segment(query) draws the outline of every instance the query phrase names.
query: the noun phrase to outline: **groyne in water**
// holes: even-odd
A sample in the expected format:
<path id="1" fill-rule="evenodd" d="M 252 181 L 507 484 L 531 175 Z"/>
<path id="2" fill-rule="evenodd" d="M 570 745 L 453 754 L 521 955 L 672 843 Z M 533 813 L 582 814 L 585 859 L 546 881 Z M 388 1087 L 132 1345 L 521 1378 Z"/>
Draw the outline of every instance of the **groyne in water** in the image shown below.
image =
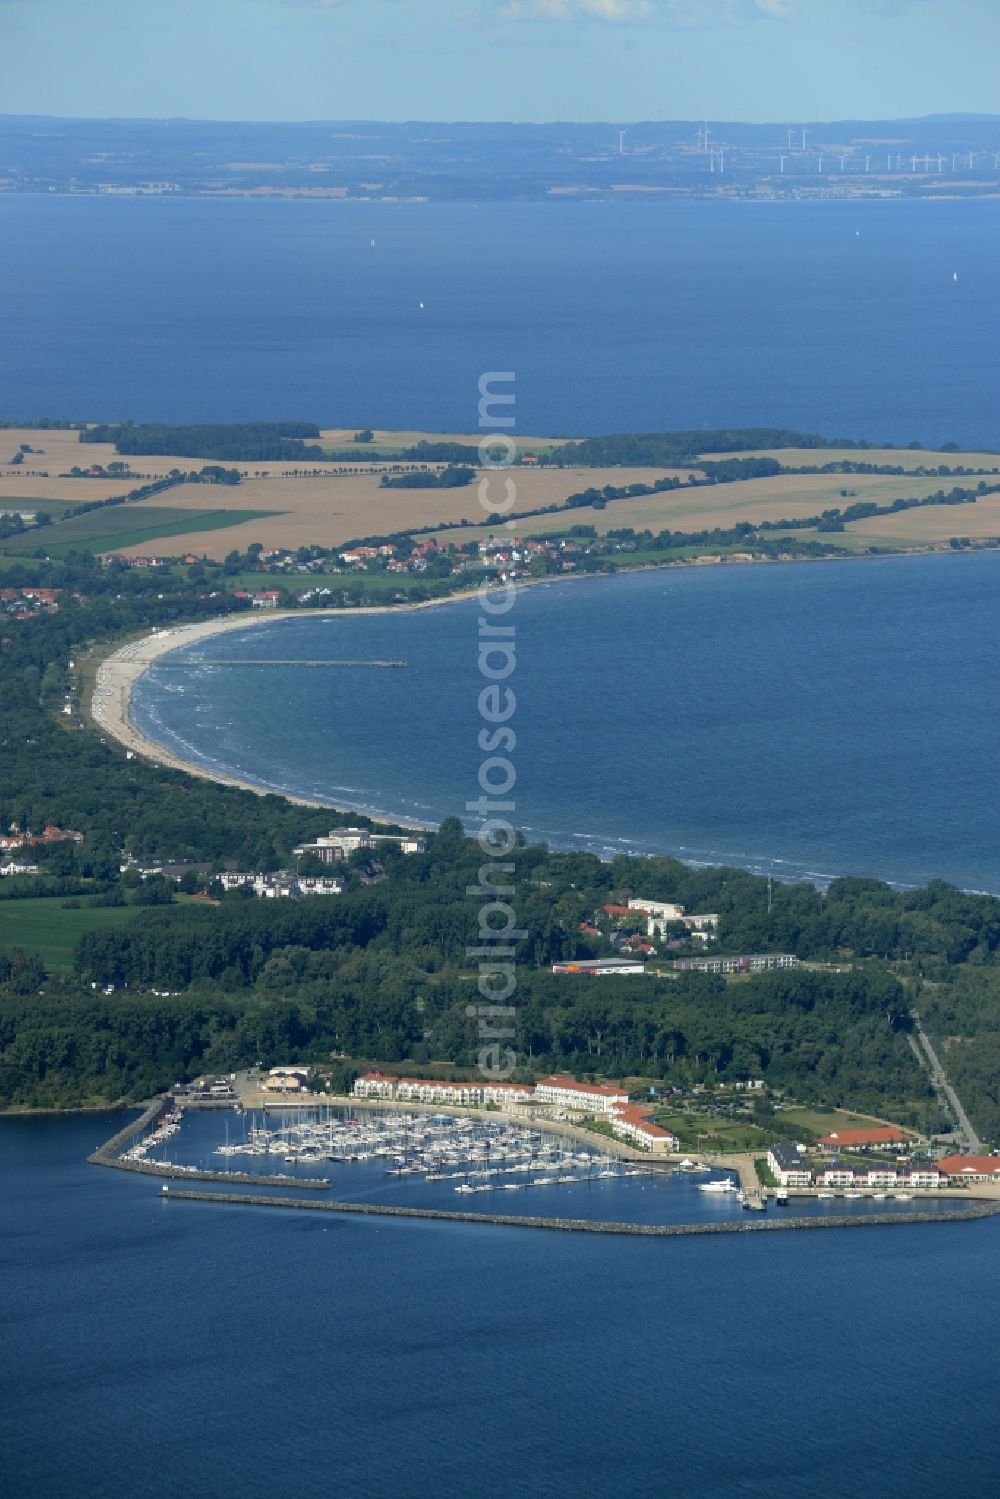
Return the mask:
<path id="1" fill-rule="evenodd" d="M 166 1105 L 173 1101 L 168 1094 L 155 1098 L 140 1115 L 117 1132 L 87 1157 L 88 1163 L 120 1170 L 175 1180 L 208 1181 L 226 1184 L 328 1190 L 330 1178 L 295 1178 L 285 1174 L 258 1174 L 230 1171 L 225 1172 L 161 1163 L 122 1159 L 120 1153 L 154 1121 Z"/>
<path id="2" fill-rule="evenodd" d="M 929 1212 L 889 1213 L 806 1217 L 742 1218 L 732 1221 L 697 1224 L 640 1224 L 581 1219 L 494 1214 L 327 1201 L 321 1202 L 273 1196 L 176 1190 L 165 1187 L 162 1194 L 164 1200 L 194 1201 L 369 1216 L 385 1216 L 560 1231 L 659 1237 L 896 1225 L 966 1221 L 990 1217 L 1000 1212 L 1000 1202 L 981 1203 L 970 1208 Z"/>

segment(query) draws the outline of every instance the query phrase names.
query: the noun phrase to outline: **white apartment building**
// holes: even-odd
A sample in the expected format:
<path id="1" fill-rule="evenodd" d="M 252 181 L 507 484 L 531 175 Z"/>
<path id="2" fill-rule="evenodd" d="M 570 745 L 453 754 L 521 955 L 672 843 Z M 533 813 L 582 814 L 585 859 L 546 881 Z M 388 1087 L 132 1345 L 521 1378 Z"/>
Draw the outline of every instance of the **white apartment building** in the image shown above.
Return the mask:
<path id="1" fill-rule="evenodd" d="M 565 1109 L 581 1111 L 591 1114 L 613 1115 L 616 1106 L 624 1106 L 630 1102 L 627 1091 L 609 1084 L 591 1084 L 579 1083 L 566 1075 L 556 1074 L 542 1079 L 535 1086 L 534 1095 L 539 1102 L 555 1104 Z"/>
<path id="2" fill-rule="evenodd" d="M 650 1116 L 651 1111 L 648 1107 L 639 1105 L 627 1105 L 617 1109 L 611 1117 L 612 1132 L 618 1139 L 625 1139 L 655 1154 L 668 1154 L 678 1149 L 679 1141 L 677 1137 L 654 1122 Z"/>
<path id="3" fill-rule="evenodd" d="M 813 1173 L 807 1161 L 794 1146 L 774 1144 L 769 1148 L 767 1160 L 768 1165 L 777 1182 L 784 1187 L 796 1186 L 800 1187 L 809 1186 L 813 1178 Z"/>
<path id="4" fill-rule="evenodd" d="M 391 835 L 374 833 L 370 830 L 349 827 L 332 829 L 329 834 L 309 843 L 296 847 L 293 851 L 295 856 L 311 855 L 328 864 L 347 858 L 359 849 L 374 851 L 381 845 L 396 845 L 404 855 L 426 852 L 426 838 L 412 834 Z"/>
<path id="5" fill-rule="evenodd" d="M 656 901 L 644 898 L 633 898 L 628 900 L 628 908 L 664 922 L 674 922 L 682 919 L 684 914 L 684 906 L 673 903 Z"/>
<path id="6" fill-rule="evenodd" d="M 535 1092 L 530 1086 L 507 1083 L 467 1082 L 397 1077 L 370 1072 L 355 1080 L 353 1091 L 355 1097 L 379 1098 L 396 1101 L 461 1105 L 474 1107 L 486 1105 L 510 1106 L 530 1100 Z"/>

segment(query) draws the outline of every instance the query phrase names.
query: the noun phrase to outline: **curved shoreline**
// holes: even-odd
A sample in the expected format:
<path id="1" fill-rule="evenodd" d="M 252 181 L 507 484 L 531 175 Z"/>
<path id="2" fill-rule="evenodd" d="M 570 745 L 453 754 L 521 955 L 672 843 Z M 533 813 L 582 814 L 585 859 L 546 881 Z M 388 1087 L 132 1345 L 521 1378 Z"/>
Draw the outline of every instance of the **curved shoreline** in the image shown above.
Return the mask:
<path id="1" fill-rule="evenodd" d="M 184 753 L 159 742 L 137 725 L 132 715 L 132 696 L 136 683 L 161 657 L 226 631 L 245 630 L 280 621 L 405 614 L 417 610 L 475 601 L 482 587 L 474 585 L 437 598 L 411 603 L 306 609 L 300 608 L 246 612 L 181 624 L 130 639 L 107 654 L 90 648 L 90 672 L 96 667 L 96 680 L 84 688 L 80 709 L 96 728 L 150 764 L 258 796 L 275 796 L 295 806 L 334 813 L 340 818 L 360 818 L 379 826 L 425 832 L 436 829 L 437 820 L 396 813 L 376 805 L 340 802 L 335 791 L 328 797 L 297 794 L 282 785 L 259 781 L 224 765 L 188 757 Z M 816 860 L 804 860 L 796 870 L 782 867 L 787 861 L 757 852 L 729 853 L 680 847 L 628 848 L 639 857 L 662 853 L 698 868 L 731 863 L 756 875 L 773 874 L 776 879 L 805 881 L 822 889 L 839 874 L 852 873 L 850 869 L 821 874 L 813 867 Z M 606 582 L 608 578 L 692 568 L 696 565 L 683 560 L 627 567 L 614 574 L 589 573 L 518 580 L 517 589 Z M 881 562 L 912 553 L 849 557 L 829 557 L 760 562 L 762 566 L 800 566 L 820 562 Z M 902 875 L 875 870 L 870 872 L 897 890 L 915 889 L 930 876 Z M 584 842 L 584 849 L 606 859 L 620 849 L 597 836 Z M 577 837 L 565 843 L 561 834 L 540 834 L 553 848 L 580 848 Z M 997 894 L 995 890 L 961 880 L 958 887 L 975 894 Z"/>
<path id="2" fill-rule="evenodd" d="M 148 737 L 135 723 L 131 711 L 133 694 L 137 681 L 162 657 L 216 635 L 253 628 L 280 620 L 322 617 L 349 618 L 367 615 L 394 614 L 451 603 L 476 596 L 473 590 L 415 604 L 382 607 L 272 610 L 254 615 L 241 614 L 175 626 L 127 642 L 100 661 L 85 710 L 95 728 L 114 739 L 129 752 L 153 763 L 260 796 L 276 795 L 293 804 L 356 816 L 362 815 L 375 823 L 424 831 L 432 825 L 390 816 L 386 813 L 340 807 L 333 802 L 294 795 L 185 758 Z"/>

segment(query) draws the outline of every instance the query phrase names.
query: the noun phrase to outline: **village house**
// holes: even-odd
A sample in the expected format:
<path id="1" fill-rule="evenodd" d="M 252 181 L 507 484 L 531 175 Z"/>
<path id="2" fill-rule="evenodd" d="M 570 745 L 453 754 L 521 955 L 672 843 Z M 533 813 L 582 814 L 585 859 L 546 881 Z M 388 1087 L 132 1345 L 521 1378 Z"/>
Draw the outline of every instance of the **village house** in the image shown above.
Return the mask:
<path id="1" fill-rule="evenodd" d="M 12 824 L 8 835 L 0 837 L 0 851 L 7 851 L 18 848 L 34 846 L 50 846 L 58 843 L 70 841 L 81 844 L 84 840 L 84 834 L 74 830 L 66 830 L 52 824 L 46 826 L 40 836 L 18 831 L 16 824 Z"/>

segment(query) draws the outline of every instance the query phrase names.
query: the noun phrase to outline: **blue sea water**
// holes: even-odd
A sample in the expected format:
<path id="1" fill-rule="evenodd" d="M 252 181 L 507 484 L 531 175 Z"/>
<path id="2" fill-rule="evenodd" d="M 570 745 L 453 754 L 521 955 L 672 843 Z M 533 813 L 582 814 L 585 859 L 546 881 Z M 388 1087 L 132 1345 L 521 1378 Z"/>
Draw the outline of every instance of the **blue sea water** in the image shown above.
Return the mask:
<path id="1" fill-rule="evenodd" d="M 146 1499 L 170 1489 L 193 1496 L 296 1499 L 304 1492 L 422 1499 L 594 1498 L 618 1489 L 697 1499 L 816 1499 L 981 1499 L 1000 1482 L 994 1431 L 998 1223 L 644 1241 L 417 1222 L 355 1220 L 161 1201 L 156 1183 L 86 1166 L 82 1158 L 120 1122 L 110 1117 L 0 1120 L 0 1486 L 11 1499 Z"/>
<path id="2" fill-rule="evenodd" d="M 117 1119 L 0 1120 L 0 1491 L 14 1499 L 140 1499 L 159 1493 L 299 1499 L 302 1494 L 582 1499 L 624 1489 L 696 1499 L 785 1495 L 792 1499 L 976 1499 L 1000 1487 L 994 1426 L 998 1223 L 651 1242 L 412 1222 L 345 1220 L 161 1202 L 155 1185 L 82 1164 Z M 196 421 L 296 415 L 331 424 L 470 429 L 482 369 L 515 369 L 521 431 L 566 433 L 761 422 L 865 437 L 1000 446 L 994 344 L 1000 302 L 999 205 L 327 205 L 0 197 L 0 415 Z M 518 821 L 533 835 L 605 851 L 626 847 L 822 876 L 856 869 L 911 883 L 935 874 L 999 891 L 996 556 L 797 567 L 678 571 L 530 590 L 517 601 Z M 202 656 L 262 653 L 407 658 L 406 672 L 332 672 L 220 667 L 150 674 L 136 695 L 142 725 L 186 752 L 281 787 L 434 822 L 476 794 L 476 607 L 459 604 L 395 617 L 299 621 L 201 646 Z"/>
<path id="3" fill-rule="evenodd" d="M 692 862 L 738 864 L 787 878 L 868 874 L 911 885 L 939 876 L 967 887 L 1000 892 L 1000 716 L 998 710 L 1000 554 L 981 553 L 764 566 L 659 570 L 524 589 L 507 617 L 516 626 L 515 821 L 528 837 L 607 854 L 624 850 L 675 854 Z M 152 738 L 190 759 L 268 786 L 350 808 L 435 824 L 479 796 L 478 606 L 466 600 L 419 611 L 278 621 L 211 638 L 179 654 L 192 668 L 158 664 L 137 684 L 133 718 Z M 404 670 L 210 665 L 213 658 L 405 659 Z"/>
<path id="4" fill-rule="evenodd" d="M 994 333 L 1000 318 L 1000 203 L 359 204 L 0 196 L 0 416 L 219 422 L 290 415 L 335 425 L 475 431 L 480 372 L 516 371 L 518 428 L 541 435 L 766 423 L 861 438 L 1000 446 Z"/>

